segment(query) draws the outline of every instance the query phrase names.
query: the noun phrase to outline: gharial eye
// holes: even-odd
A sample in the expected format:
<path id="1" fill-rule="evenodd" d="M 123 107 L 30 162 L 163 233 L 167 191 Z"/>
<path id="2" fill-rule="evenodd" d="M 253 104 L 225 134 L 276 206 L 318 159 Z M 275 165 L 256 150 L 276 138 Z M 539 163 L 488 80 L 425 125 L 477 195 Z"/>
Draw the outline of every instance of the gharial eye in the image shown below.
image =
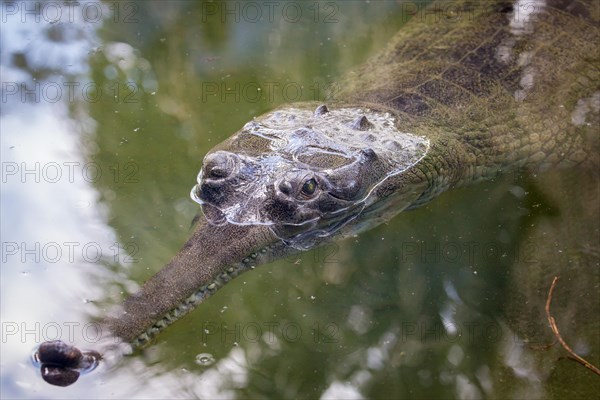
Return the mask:
<path id="1" fill-rule="evenodd" d="M 312 196 L 315 192 L 317 188 L 318 184 L 314 178 L 311 178 L 304 183 L 301 190 L 301 194 L 307 197 L 308 197 Z"/>

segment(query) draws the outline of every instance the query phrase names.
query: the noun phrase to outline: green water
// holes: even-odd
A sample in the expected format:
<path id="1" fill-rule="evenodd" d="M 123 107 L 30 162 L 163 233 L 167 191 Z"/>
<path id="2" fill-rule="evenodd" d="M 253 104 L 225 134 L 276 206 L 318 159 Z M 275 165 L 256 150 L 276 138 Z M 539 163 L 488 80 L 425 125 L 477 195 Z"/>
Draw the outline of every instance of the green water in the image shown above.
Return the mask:
<path id="1" fill-rule="evenodd" d="M 597 177 L 582 170 L 531 176 L 522 170 L 494 181 L 450 192 L 429 204 L 355 238 L 263 266 L 234 280 L 199 308 L 161 334 L 154 345 L 121 361 L 118 365 L 91 373 L 69 389 L 53 388 L 42 382 L 25 359 L 14 364 L 3 362 L 3 390 L 6 397 L 97 397 L 313 398 L 584 398 L 600 391 L 600 379 L 568 358 L 552 336 L 543 308 L 553 275 L 561 274 L 553 305 L 560 331 L 574 350 L 596 365 L 600 359 L 599 302 Z M 68 103 L 69 129 L 84 161 L 96 164 L 103 173 L 91 185 L 98 195 L 91 206 L 100 210 L 103 225 L 111 229 L 129 257 L 105 258 L 93 265 L 71 264 L 72 271 L 84 272 L 85 280 L 56 288 L 62 295 L 37 301 L 64 302 L 63 312 L 77 311 L 81 323 L 98 316 L 162 267 L 187 239 L 198 206 L 188 196 L 205 153 L 253 117 L 287 101 L 320 100 L 337 77 L 378 51 L 403 24 L 407 9 L 397 2 L 279 2 L 270 19 L 266 3 L 147 2 L 104 3 L 113 13 L 100 24 L 83 24 L 83 30 L 95 31 L 80 72 L 46 70 L 3 55 L 2 63 L 24 70 L 29 78 L 43 82 L 55 76 L 102 88 L 101 95 L 90 92 Z M 56 46 L 75 40 L 65 23 L 54 28 Z M 44 275 L 28 262 L 29 279 L 43 283 Z M 21 279 L 7 262 L 4 281 Z M 59 233 L 64 221 L 41 222 Z M 27 205 L 10 203 L 3 208 L 4 215 Z M 89 231 L 96 228 L 87 221 L 74 220 Z M 2 299 L 24 309 L 35 306 Z M 41 45 L 33 34 L 28 49 Z M 24 104 L 15 99 L 7 103 L 17 109 Z M 3 224 L 3 242 L 12 228 Z M 27 372 L 7 373 L 13 367 Z M 265 15 L 255 22 L 256 11 Z"/>

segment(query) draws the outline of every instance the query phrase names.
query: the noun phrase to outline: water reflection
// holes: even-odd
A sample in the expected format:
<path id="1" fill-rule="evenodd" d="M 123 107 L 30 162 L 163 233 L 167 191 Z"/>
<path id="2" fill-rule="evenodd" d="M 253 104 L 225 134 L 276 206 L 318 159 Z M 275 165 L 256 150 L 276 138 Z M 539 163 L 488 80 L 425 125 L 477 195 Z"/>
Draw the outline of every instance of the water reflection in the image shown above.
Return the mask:
<path id="1" fill-rule="evenodd" d="M 2 271 L 1 287 L 2 305 L 2 395 L 10 397 L 30 397 L 42 390 L 52 392 L 36 373 L 27 354 L 44 339 L 63 337 L 78 340 L 88 333 L 84 328 L 90 313 L 99 313 L 93 301 L 104 297 L 105 292 L 100 283 L 109 279 L 106 267 L 114 262 L 119 244 L 113 229 L 106 224 L 107 206 L 99 202 L 99 194 L 92 184 L 86 151 L 86 138 L 94 132 L 94 122 L 84 114 L 74 119 L 68 92 L 70 82 L 77 82 L 89 73 L 87 58 L 97 39 L 95 30 L 78 22 L 66 25 L 24 23 L 3 13 L 1 56 L 2 84 L 1 152 L 2 156 Z M 9 10 L 9 4 L 2 3 L 3 12 Z M 73 393 L 86 393 L 82 387 Z"/>
<path id="2" fill-rule="evenodd" d="M 584 369 L 559 357 L 564 355 L 557 346 L 545 348 L 553 339 L 542 310 L 552 275 L 564 274 L 556 295 L 556 321 L 579 353 L 594 359 L 600 346 L 593 321 L 598 312 L 598 225 L 585 222 L 598 219 L 596 175 L 589 171 L 571 171 L 535 177 L 514 175 L 452 193 L 357 238 L 285 259 L 237 278 L 202 307 L 166 331 L 152 348 L 101 368 L 67 389 L 49 387 L 27 361 L 34 345 L 53 336 L 58 327 L 65 341 L 72 326 L 75 341 L 93 347 L 93 336 L 82 328 L 158 270 L 182 245 L 198 207 L 187 197 L 204 153 L 256 115 L 285 101 L 321 98 L 326 84 L 377 49 L 402 25 L 401 10 L 394 1 L 373 6 L 356 2 L 337 3 L 336 24 L 310 19 L 291 24 L 282 18 L 259 23 L 207 17 L 203 2 L 143 2 L 113 18 L 93 23 L 84 19 L 55 24 L 10 18 L 2 26 L 1 66 L 3 83 L 2 126 L 2 396 L 20 398 L 174 397 L 227 398 L 262 397 L 285 398 L 496 397 L 533 398 L 558 393 L 565 396 L 600 389 Z M 258 88 L 273 93 L 253 102 Z M 56 102 L 52 101 L 56 83 L 64 92 Z M 20 85 L 38 89 L 23 96 Z M 292 98 L 292 88 L 303 88 L 298 98 Z M 135 22 L 123 22 L 135 8 Z M 63 177 L 54 183 L 56 167 Z M 69 87 L 75 90 L 73 99 L 67 96 Z"/>

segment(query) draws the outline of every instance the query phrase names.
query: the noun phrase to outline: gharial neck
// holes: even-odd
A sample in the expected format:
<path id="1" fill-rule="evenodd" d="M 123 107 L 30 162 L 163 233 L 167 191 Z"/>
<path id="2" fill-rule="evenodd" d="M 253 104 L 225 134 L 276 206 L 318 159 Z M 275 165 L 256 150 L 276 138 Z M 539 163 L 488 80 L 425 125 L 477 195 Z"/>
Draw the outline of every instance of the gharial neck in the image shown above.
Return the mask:
<path id="1" fill-rule="evenodd" d="M 426 16 L 412 19 L 390 42 L 384 51 L 344 78 L 334 88 L 329 99 L 351 103 L 360 102 L 378 104 L 396 111 L 402 131 L 424 136 L 431 140 L 431 151 L 421 165 L 424 172 L 433 176 L 435 191 L 492 177 L 498 173 L 524 166 L 542 169 L 556 166 L 584 164 L 599 165 L 600 87 L 600 9 L 595 1 L 578 1 L 575 8 L 567 1 L 543 0 L 524 10 L 519 1 L 453 2 L 453 18 L 446 16 L 443 2 L 435 2 Z"/>

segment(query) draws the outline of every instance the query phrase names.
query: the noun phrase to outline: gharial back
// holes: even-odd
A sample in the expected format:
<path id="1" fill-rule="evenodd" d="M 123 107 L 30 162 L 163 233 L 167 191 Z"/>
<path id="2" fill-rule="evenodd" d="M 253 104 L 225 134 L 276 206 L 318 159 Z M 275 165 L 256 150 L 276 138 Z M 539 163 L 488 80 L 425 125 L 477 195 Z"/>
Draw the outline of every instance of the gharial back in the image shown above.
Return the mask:
<path id="1" fill-rule="evenodd" d="M 459 158 L 471 165 L 456 174 L 454 184 L 487 176 L 499 170 L 530 164 L 545 167 L 561 164 L 598 163 L 600 112 L 600 2 L 596 0 L 537 0 L 531 1 L 438 2 L 415 16 L 392 40 L 385 51 L 345 77 L 333 91 L 332 98 L 339 101 L 383 104 L 398 112 L 402 127 L 407 131 L 429 137 L 434 145 L 434 155 L 450 151 L 465 152 Z M 445 149 L 454 140 L 465 145 Z"/>

